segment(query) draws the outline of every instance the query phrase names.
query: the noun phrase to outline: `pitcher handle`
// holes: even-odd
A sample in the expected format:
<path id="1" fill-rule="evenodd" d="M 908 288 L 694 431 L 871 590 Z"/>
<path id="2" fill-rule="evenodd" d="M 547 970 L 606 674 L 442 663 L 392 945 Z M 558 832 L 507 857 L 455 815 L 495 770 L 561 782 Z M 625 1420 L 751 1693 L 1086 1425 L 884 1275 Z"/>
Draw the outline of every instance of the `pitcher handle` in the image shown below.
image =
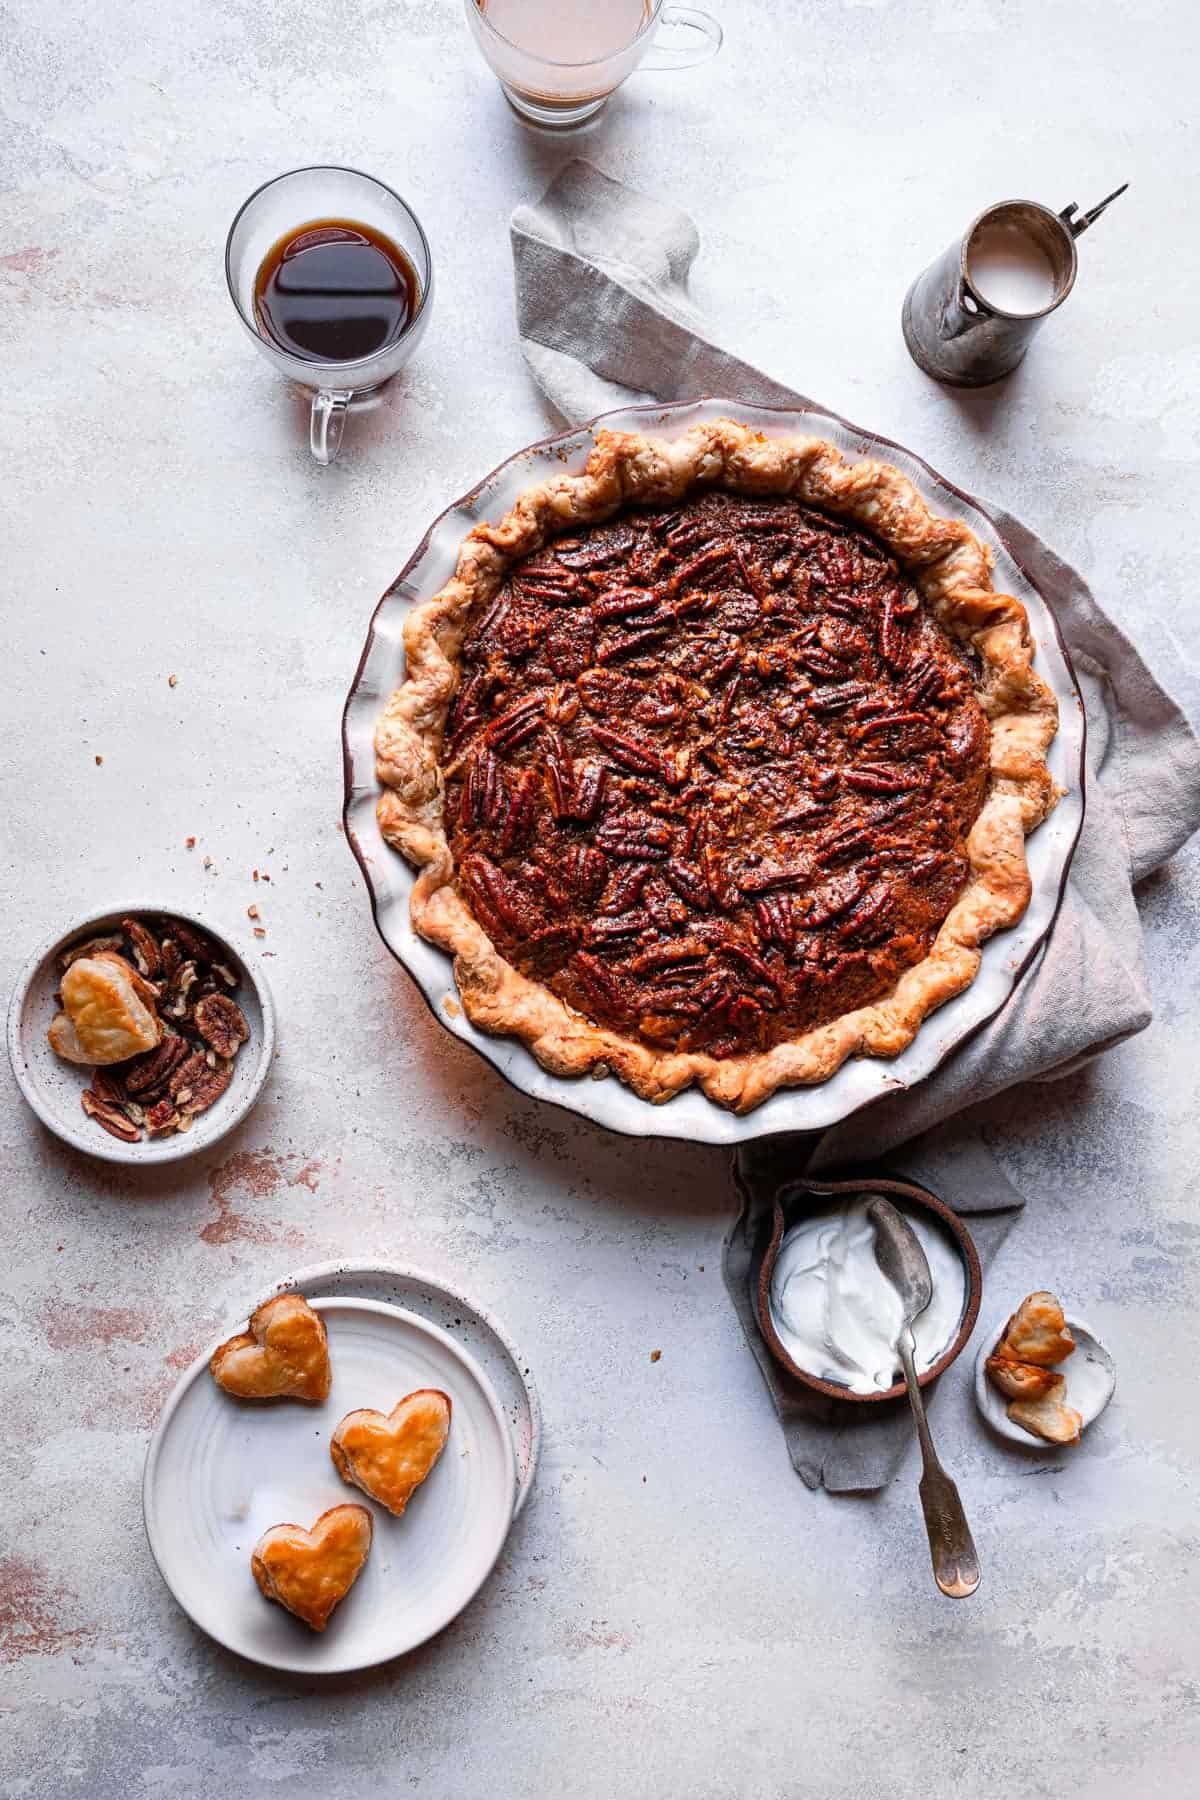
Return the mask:
<path id="1" fill-rule="evenodd" d="M 640 68 L 647 71 L 677 70 L 698 66 L 716 55 L 722 45 L 723 33 L 720 24 L 706 12 L 688 5 L 666 4 L 661 10 L 654 38 L 641 61 Z M 677 40 L 673 44 L 670 40 L 673 34 Z"/>

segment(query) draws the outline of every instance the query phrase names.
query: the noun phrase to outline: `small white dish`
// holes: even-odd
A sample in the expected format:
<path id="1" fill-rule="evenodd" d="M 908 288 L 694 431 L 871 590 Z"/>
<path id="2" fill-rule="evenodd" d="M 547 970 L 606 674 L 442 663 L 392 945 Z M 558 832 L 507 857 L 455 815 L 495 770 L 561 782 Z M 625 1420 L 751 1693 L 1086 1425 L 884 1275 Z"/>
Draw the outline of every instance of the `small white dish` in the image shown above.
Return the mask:
<path id="1" fill-rule="evenodd" d="M 208 920 L 177 907 L 136 903 L 91 914 L 45 941 L 29 958 L 14 988 L 7 1020 L 8 1051 L 16 1081 L 26 1101 L 49 1130 L 74 1148 L 100 1160 L 136 1167 L 152 1167 L 174 1162 L 211 1147 L 239 1124 L 255 1105 L 270 1072 L 275 1042 L 275 1008 L 264 974 L 251 957 Z M 193 925 L 220 946 L 229 967 L 240 977 L 234 997 L 244 1013 L 251 1034 L 236 1058 L 231 1086 L 209 1110 L 198 1115 L 189 1131 L 128 1144 L 112 1136 L 82 1111 L 81 1096 L 90 1082 L 91 1070 L 65 1062 L 50 1049 L 46 1034 L 57 1009 L 54 996 L 61 979 L 58 956 L 69 947 L 88 938 L 119 930 L 123 918 L 165 916 Z"/>
<path id="2" fill-rule="evenodd" d="M 310 1300 L 327 1324 L 333 1375 L 331 1393 L 319 1408 L 292 1402 L 238 1403 L 216 1387 L 207 1368 L 215 1343 L 184 1373 L 164 1409 L 149 1446 L 143 1482 L 143 1508 L 150 1549 L 171 1593 L 196 1624 L 229 1650 L 274 1669 L 310 1676 L 363 1670 L 409 1651 L 443 1629 L 472 1599 L 494 1566 L 512 1522 L 516 1481 L 512 1439 L 494 1390 L 479 1365 L 449 1334 L 413 1313 L 377 1301 L 331 1295 Z M 369 1504 L 376 1523 L 372 1549 L 359 1579 L 320 1635 L 262 1597 L 250 1572 L 251 1551 L 264 1530 L 283 1521 L 310 1527 L 321 1513 L 344 1501 Z M 399 1520 L 339 1478 L 329 1456 L 330 1435 L 344 1414 L 357 1406 L 390 1410 L 404 1395 L 419 1387 L 439 1387 L 452 1398 L 452 1422 L 446 1450 Z M 236 1320 L 218 1342 L 245 1325 Z"/>
<path id="3" fill-rule="evenodd" d="M 1105 1410 L 1115 1389 L 1115 1366 L 1112 1356 L 1084 1320 L 1065 1313 L 1067 1326 L 1077 1347 L 1055 1371 L 1066 1378 L 1065 1403 L 1082 1414 L 1082 1433 Z M 975 1363 L 975 1397 L 978 1408 L 994 1432 L 1023 1447 L 1051 1453 L 1062 1448 L 1030 1433 L 1007 1416 L 1007 1400 L 988 1379 L 985 1364 L 1001 1337 L 1012 1311 L 995 1321 L 981 1343 Z"/>
<path id="4" fill-rule="evenodd" d="M 541 1451 L 542 1415 L 539 1394 L 528 1362 L 496 1314 L 447 1284 L 443 1279 L 413 1265 L 378 1262 L 327 1261 L 294 1270 L 254 1297 L 249 1312 L 286 1291 L 380 1301 L 415 1313 L 450 1334 L 477 1361 L 492 1384 L 512 1435 L 516 1466 L 515 1516 L 520 1514 L 531 1492 Z"/>

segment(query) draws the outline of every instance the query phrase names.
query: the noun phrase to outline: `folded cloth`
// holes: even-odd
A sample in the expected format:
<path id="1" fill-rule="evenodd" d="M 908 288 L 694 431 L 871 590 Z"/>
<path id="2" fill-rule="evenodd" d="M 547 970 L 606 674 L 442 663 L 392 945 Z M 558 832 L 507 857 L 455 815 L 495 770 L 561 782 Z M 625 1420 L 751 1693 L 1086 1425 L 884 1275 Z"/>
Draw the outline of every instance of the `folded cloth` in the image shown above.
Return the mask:
<path id="1" fill-rule="evenodd" d="M 1200 746 L 1182 713 L 1073 570 L 1007 512 L 977 502 L 1054 610 L 1075 664 L 1088 718 L 1088 808 L 1059 917 L 1047 941 L 1002 1011 L 921 1084 L 895 1093 L 815 1137 L 746 1145 L 734 1161 L 743 1214 L 726 1244 L 725 1276 L 752 1349 L 765 1371 L 797 1468 L 811 1486 L 867 1490 L 890 1480 L 909 1434 L 885 1409 L 810 1402 L 768 1359 L 747 1304 L 746 1284 L 753 1238 L 781 1172 L 814 1175 L 889 1159 L 891 1170 L 934 1188 L 948 1203 L 997 1215 L 971 1221 L 985 1258 L 996 1250 L 1020 1203 L 978 1136 L 958 1125 L 933 1136 L 935 1127 L 1021 1081 L 1057 1079 L 1148 1025 L 1151 1009 L 1133 886 L 1167 860 L 1200 825 Z M 824 410 L 716 345 L 689 303 L 684 285 L 700 242 L 690 217 L 577 161 L 567 165 L 539 202 L 514 211 L 512 237 L 520 344 L 534 377 L 563 417 L 573 423 L 623 405 L 724 395 L 754 403 Z M 940 1382 L 966 1379 L 965 1359 Z M 890 1153 L 919 1137 L 902 1158 Z"/>

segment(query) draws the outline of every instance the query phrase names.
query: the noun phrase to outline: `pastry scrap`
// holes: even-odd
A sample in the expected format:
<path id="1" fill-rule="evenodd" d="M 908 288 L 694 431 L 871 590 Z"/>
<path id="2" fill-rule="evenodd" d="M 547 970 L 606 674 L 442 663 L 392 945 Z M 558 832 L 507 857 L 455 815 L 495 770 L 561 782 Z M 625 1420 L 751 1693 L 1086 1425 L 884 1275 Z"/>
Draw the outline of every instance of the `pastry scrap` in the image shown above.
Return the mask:
<path id="1" fill-rule="evenodd" d="M 49 1035 L 52 1047 L 68 1060 L 105 1066 L 129 1059 L 157 1047 L 164 1031 L 155 1006 L 156 995 L 119 954 L 104 952 L 73 961 L 61 977 L 63 1009 L 51 1024 Z"/>
<path id="2" fill-rule="evenodd" d="M 421 870 L 410 901 L 414 928 L 450 954 L 465 1012 L 481 1030 L 519 1037 L 553 1074 L 614 1073 L 645 1099 L 661 1103 L 696 1081 L 710 1099 L 744 1113 L 784 1086 L 825 1081 L 850 1055 L 894 1056 L 912 1041 L 926 1016 L 974 980 L 984 939 L 1022 917 L 1031 893 L 1024 841 L 1059 798 L 1045 760 L 1058 723 L 1056 701 L 1038 674 L 1024 607 L 991 587 L 990 553 L 959 520 L 935 516 L 902 473 L 879 460 L 849 460 L 820 438 L 772 438 L 724 418 L 669 440 L 601 430 L 583 475 L 555 475 L 522 494 L 506 518 L 470 530 L 452 581 L 405 622 L 406 680 L 391 697 L 375 732 L 382 835 Z"/>
<path id="3" fill-rule="evenodd" d="M 209 1361 L 214 1380 L 224 1391 L 240 1399 L 259 1400 L 290 1398 L 318 1404 L 328 1398 L 331 1382 L 331 1368 L 325 1324 L 301 1294 L 283 1294 L 260 1306 L 249 1320 L 249 1329 L 220 1345 Z"/>
<path id="4" fill-rule="evenodd" d="M 451 1426 L 452 1399 L 441 1390 L 421 1389 L 407 1395 L 388 1414 L 372 1409 L 358 1409 L 347 1414 L 335 1429 L 330 1444 L 331 1457 L 342 1479 L 359 1488 L 397 1517 L 402 1515 L 414 1491 L 428 1476 L 442 1453 Z"/>
<path id="5" fill-rule="evenodd" d="M 1074 1351 L 1075 1343 L 1066 1324 L 1062 1306 L 1054 1295 L 1043 1289 L 1027 1296 L 1008 1322 L 994 1350 L 985 1363 L 986 1374 L 996 1388 L 1008 1398 L 1007 1416 L 1027 1431 L 1050 1442 L 1065 1444 L 1078 1442 L 1082 1428 L 1082 1414 L 1065 1405 L 1066 1379 L 1053 1369 Z"/>
<path id="6" fill-rule="evenodd" d="M 309 1531 L 293 1523 L 277 1524 L 262 1534 L 251 1556 L 251 1571 L 264 1597 L 281 1605 L 315 1631 L 323 1632 L 334 1609 L 350 1590 L 366 1562 L 373 1536 L 373 1519 L 368 1509 L 356 1503 L 340 1504 L 322 1514 Z"/>
<path id="7" fill-rule="evenodd" d="M 1064 1376 L 1055 1376 L 1048 1391 L 1041 1398 L 1010 1401 L 1007 1410 L 1009 1418 L 1033 1434 L 1047 1441 L 1064 1445 L 1078 1443 L 1083 1425 L 1081 1413 L 1065 1404 L 1066 1384 Z"/>
<path id="8" fill-rule="evenodd" d="M 985 1369 L 993 1384 L 1009 1398 L 1030 1401 L 1039 1400 L 1050 1392 L 1058 1378 L 1048 1369 L 1012 1360 L 997 1353 L 986 1359 Z"/>
<path id="9" fill-rule="evenodd" d="M 996 1354 L 1012 1361 L 1052 1368 L 1074 1352 L 1075 1344 L 1067 1327 L 1062 1307 L 1053 1294 L 1043 1290 L 1029 1294 L 1008 1322 L 997 1346 Z"/>
<path id="10" fill-rule="evenodd" d="M 125 918 L 120 932 L 98 936 L 72 947 L 60 957 L 62 1008 L 48 1028 L 50 1047 L 67 1062 L 95 1065 L 90 1085 L 81 1096 L 82 1109 L 108 1133 L 128 1143 L 185 1130 L 226 1091 L 232 1079 L 234 1059 L 250 1035 L 247 1020 L 232 995 L 239 981 L 206 934 L 182 920 Z"/>

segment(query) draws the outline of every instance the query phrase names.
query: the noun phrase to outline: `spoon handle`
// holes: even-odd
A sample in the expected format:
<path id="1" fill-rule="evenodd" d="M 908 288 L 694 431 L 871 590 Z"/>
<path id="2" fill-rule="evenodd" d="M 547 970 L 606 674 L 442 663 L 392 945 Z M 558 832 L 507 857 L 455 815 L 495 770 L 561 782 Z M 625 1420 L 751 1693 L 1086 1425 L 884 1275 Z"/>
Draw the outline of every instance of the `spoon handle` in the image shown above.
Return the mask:
<path id="1" fill-rule="evenodd" d="M 915 1419 L 922 1452 L 923 1471 L 919 1487 L 936 1585 L 947 1597 L 964 1598 L 975 1592 L 981 1580 L 979 1561 L 956 1484 L 940 1465 L 929 1431 L 922 1394 L 917 1379 L 911 1330 L 905 1327 L 897 1346 L 906 1378 L 906 1386 Z"/>

